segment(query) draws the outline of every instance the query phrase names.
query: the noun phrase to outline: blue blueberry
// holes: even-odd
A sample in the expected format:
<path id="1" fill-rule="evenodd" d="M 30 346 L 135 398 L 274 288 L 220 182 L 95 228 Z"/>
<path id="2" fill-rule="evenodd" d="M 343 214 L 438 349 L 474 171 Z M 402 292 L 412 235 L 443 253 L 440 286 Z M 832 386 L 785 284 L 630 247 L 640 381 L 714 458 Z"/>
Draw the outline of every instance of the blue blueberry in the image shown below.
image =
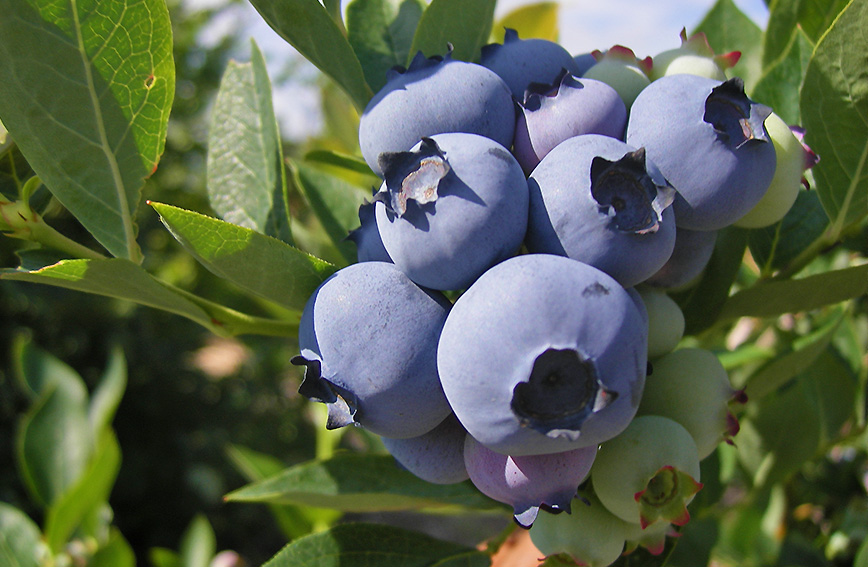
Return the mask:
<path id="1" fill-rule="evenodd" d="M 529 177 L 530 203 L 526 245 L 530 252 L 562 255 L 591 265 L 605 272 L 627 288 L 639 283 L 659 270 L 670 256 L 675 240 L 675 217 L 671 205 L 675 192 L 641 148 L 637 149 L 615 138 L 593 134 L 572 137 L 558 145 L 542 160 Z"/>
<path id="2" fill-rule="evenodd" d="M 438 350 L 438 365 L 443 389 L 456 416 L 471 436 L 493 451 L 514 456 L 560 452 L 597 444 L 621 432 L 632 419 L 641 397 L 647 366 L 647 325 L 632 296 L 610 276 L 586 264 L 560 256 L 529 254 L 513 257 L 489 269 L 456 301 L 444 326 Z"/>
<path id="3" fill-rule="evenodd" d="M 507 149 L 489 138 L 469 133 L 446 133 L 426 138 L 411 151 L 385 155 L 385 182 L 376 197 L 376 222 L 385 248 L 396 265 L 418 284 L 432 289 L 453 290 L 466 288 L 489 267 L 517 252 L 524 238 L 527 224 L 528 188 L 521 167 Z"/>
<path id="4" fill-rule="evenodd" d="M 436 354 L 439 336 L 451 305 L 442 294 L 420 288 L 392 264 L 381 262 L 363 262 L 341 269 L 321 284 L 308 300 L 302 315 L 299 332 L 300 355 L 293 358 L 291 363 L 307 367 L 299 393 L 310 399 L 328 405 L 328 428 L 332 429 L 352 424 L 362 426 L 374 433 L 395 438 L 420 436 L 436 427 L 451 412 L 437 377 Z"/>

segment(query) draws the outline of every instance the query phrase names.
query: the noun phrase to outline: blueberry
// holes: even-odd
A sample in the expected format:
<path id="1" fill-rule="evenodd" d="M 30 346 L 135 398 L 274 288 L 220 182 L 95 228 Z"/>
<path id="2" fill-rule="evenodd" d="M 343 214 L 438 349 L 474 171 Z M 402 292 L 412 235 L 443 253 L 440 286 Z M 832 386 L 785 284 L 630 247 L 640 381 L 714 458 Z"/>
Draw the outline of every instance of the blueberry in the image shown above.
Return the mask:
<path id="1" fill-rule="evenodd" d="M 378 261 L 392 263 L 394 263 L 383 245 L 376 221 L 374 202 L 366 202 L 360 206 L 358 214 L 360 222 L 360 226 L 349 233 L 347 238 L 355 243 L 357 248 L 357 258 L 358 262 Z"/>
<path id="2" fill-rule="evenodd" d="M 376 221 L 383 243 L 394 263 L 419 285 L 435 289 L 450 290 L 466 288 L 487 268 L 517 252 L 525 236 L 527 223 L 528 190 L 526 180 L 519 164 L 508 150 L 496 142 L 479 135 L 464 133 L 448 133 L 426 138 L 411 151 L 384 155 L 385 182 L 376 197 Z"/>
<path id="3" fill-rule="evenodd" d="M 382 443 L 399 464 L 419 478 L 435 484 L 453 484 L 469 479 L 464 460 L 464 448 L 466 432 L 452 413 L 447 418 L 432 430 L 420 436 L 401 439 L 382 437 Z"/>
<path id="4" fill-rule="evenodd" d="M 676 226 L 675 244 L 671 256 L 661 268 L 643 283 L 667 289 L 675 289 L 685 287 L 694 282 L 702 272 L 709 261 L 713 252 L 717 237 L 717 231 L 693 231 Z"/>
<path id="5" fill-rule="evenodd" d="M 573 136 L 592 133 L 618 138 L 623 137 L 627 116 L 626 108 L 616 91 L 605 83 L 591 79 L 578 79 L 570 73 L 562 73 L 554 84 L 544 85 L 534 83 L 528 90 L 523 101 L 520 105 L 514 142 L 514 154 L 526 173 L 530 172 L 548 152 L 561 142 Z"/>
<path id="6" fill-rule="evenodd" d="M 483 46 L 480 63 L 493 71 L 504 80 L 516 100 L 523 100 L 526 89 L 533 83 L 551 84 L 564 69 L 577 76 L 581 75 L 578 65 L 569 52 L 558 43 L 539 38 L 519 39 L 518 34 L 514 29 L 506 28 L 503 43 Z"/>
<path id="7" fill-rule="evenodd" d="M 513 456 L 552 453 L 593 445 L 618 434 L 632 420 L 641 397 L 647 366 L 647 326 L 631 295 L 611 277 L 590 266 L 558 255 L 530 254 L 512 257 L 485 272 L 455 303 L 444 327 L 438 351 L 438 366 L 443 387 L 452 409 L 470 435 L 492 450 Z"/>
<path id="8" fill-rule="evenodd" d="M 420 52 L 407 70 L 395 69 L 390 72 L 387 84 L 371 99 L 361 117 L 359 125 L 359 142 L 363 157 L 374 172 L 382 177 L 383 172 L 378 159 L 382 153 L 407 151 L 424 137 L 447 132 L 468 132 L 486 136 L 508 147 L 514 136 L 515 116 L 514 103 L 509 89 L 495 73 L 481 65 L 452 59 L 451 56 L 426 58 Z"/>
<path id="9" fill-rule="evenodd" d="M 442 294 L 420 288 L 392 264 L 380 262 L 363 262 L 341 269 L 321 284 L 308 300 L 302 315 L 299 332 L 300 355 L 292 359 L 293 364 L 306 366 L 305 376 L 298 392 L 310 399 L 327 404 L 329 417 L 327 427 L 331 429 L 353 424 L 362 426 L 374 433 L 395 438 L 419 436 L 433 429 L 448 415 L 450 410 L 439 382 L 436 364 L 436 351 L 440 333 L 450 307 L 448 300 Z"/>
<path id="10" fill-rule="evenodd" d="M 674 206 L 677 226 L 693 230 L 717 230 L 732 224 L 753 208 L 767 190 L 774 174 L 776 160 L 774 147 L 763 124 L 772 109 L 751 101 L 745 94 L 741 79 L 735 78 L 724 82 L 689 74 L 665 76 L 655 81 L 638 96 L 632 108 L 628 122 L 626 141 L 632 145 L 645 147 L 648 156 L 678 192 Z"/>
<path id="11" fill-rule="evenodd" d="M 660 289 L 648 286 L 640 286 L 638 292 L 645 307 L 649 322 L 648 347 L 648 356 L 652 359 L 669 353 L 675 349 L 683 337 L 685 329 L 685 320 L 683 312 L 675 301 Z"/>
<path id="12" fill-rule="evenodd" d="M 611 137 L 590 134 L 572 137 L 558 145 L 542 160 L 529 177 L 530 209 L 526 245 L 531 252 L 564 255 L 591 265 L 606 272 L 626 287 L 639 283 L 659 270 L 669 258 L 675 242 L 675 219 L 671 204 L 675 193 L 651 161 L 646 159 L 644 151 Z"/>
<path id="13" fill-rule="evenodd" d="M 472 482 L 483 493 L 496 500 L 513 506 L 515 522 L 528 529 L 534 522 L 541 507 L 548 511 L 556 513 L 570 510 L 570 505 L 580 483 L 587 477 L 596 456 L 597 447 L 593 445 L 559 453 L 524 456 L 510 456 L 492 451 L 471 437 L 467 435 L 464 450 L 465 466 Z"/>

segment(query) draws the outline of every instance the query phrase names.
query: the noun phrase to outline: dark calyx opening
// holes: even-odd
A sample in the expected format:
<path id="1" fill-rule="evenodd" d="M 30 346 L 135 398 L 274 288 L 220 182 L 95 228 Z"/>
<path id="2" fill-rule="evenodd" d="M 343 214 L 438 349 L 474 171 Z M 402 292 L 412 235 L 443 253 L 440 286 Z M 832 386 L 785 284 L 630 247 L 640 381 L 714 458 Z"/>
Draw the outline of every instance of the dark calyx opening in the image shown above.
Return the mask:
<path id="1" fill-rule="evenodd" d="M 765 143 L 771 141 L 763 125 L 764 121 L 771 113 L 772 109 L 767 106 L 754 102 L 746 96 L 742 78 L 734 77 L 715 87 L 706 99 L 703 120 L 712 126 L 721 138 L 733 149 L 737 149 L 750 142 Z"/>
<path id="2" fill-rule="evenodd" d="M 322 377 L 321 361 L 315 358 L 298 355 L 290 359 L 292 364 L 298 366 L 305 366 L 304 378 L 298 390 L 299 394 L 313 401 L 326 404 L 328 409 L 327 429 L 335 429 L 356 423 L 355 417 L 358 407 L 358 400 L 352 392 L 341 387 Z"/>
<path id="3" fill-rule="evenodd" d="M 564 88 L 584 88 L 584 85 L 573 74 L 563 67 L 552 83 L 545 83 L 533 82 L 529 84 L 524 93 L 523 102 L 518 102 L 525 110 L 532 111 L 537 111 L 542 107 L 543 97 L 556 98 Z"/>
<path id="4" fill-rule="evenodd" d="M 647 172 L 644 147 L 626 154 L 618 161 L 611 161 L 599 156 L 593 159 L 591 165 L 591 195 L 598 203 L 600 212 L 610 217 L 613 224 L 618 231 L 642 234 L 656 232 L 662 219 L 663 210 L 674 202 L 675 190 L 670 186 L 658 186 Z"/>
<path id="5" fill-rule="evenodd" d="M 437 200 L 439 183 L 449 172 L 451 168 L 444 154 L 432 138 L 423 138 L 420 147 L 417 151 L 397 152 L 383 152 L 378 158 L 378 163 L 384 174 L 386 188 L 375 195 L 374 200 L 382 201 L 390 211 L 401 217 L 407 212 L 408 205 L 412 201 L 419 205 L 433 202 Z"/>
<path id="6" fill-rule="evenodd" d="M 594 364 L 572 349 L 548 349 L 536 358 L 528 381 L 519 383 L 514 387 L 511 408 L 523 426 L 530 427 L 551 437 L 567 437 L 573 440 L 578 438 L 582 424 L 594 413 L 606 407 L 616 399 L 617 393 L 605 389 L 599 381 Z"/>

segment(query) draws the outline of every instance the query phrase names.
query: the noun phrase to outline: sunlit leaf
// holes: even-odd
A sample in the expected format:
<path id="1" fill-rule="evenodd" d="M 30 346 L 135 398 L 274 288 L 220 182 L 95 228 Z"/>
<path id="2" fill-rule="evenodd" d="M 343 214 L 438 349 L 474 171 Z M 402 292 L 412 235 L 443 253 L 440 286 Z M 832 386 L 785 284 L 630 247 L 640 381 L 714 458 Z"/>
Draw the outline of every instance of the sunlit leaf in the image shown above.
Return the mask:
<path id="1" fill-rule="evenodd" d="M 504 29 L 513 29 L 517 31 L 519 37 L 523 39 L 538 38 L 557 42 L 559 34 L 559 2 L 543 1 L 517 7 L 495 23 L 492 30 L 492 41 L 498 43 L 504 43 Z"/>
<path id="2" fill-rule="evenodd" d="M 301 251 L 283 242 L 251 230 L 194 212 L 159 203 L 151 203 L 165 225 L 180 243 L 209 270 L 248 291 L 289 309 L 300 311 L 316 287 L 335 271 L 334 266 Z"/>
<path id="3" fill-rule="evenodd" d="M 820 156 L 820 162 L 812 169 L 821 201 L 832 223 L 833 235 L 839 235 L 849 226 L 865 218 L 868 213 L 868 76 L 865 72 L 864 53 L 868 52 L 868 36 L 864 33 L 868 26 L 868 2 L 852 1 L 841 13 L 817 45 L 813 56 L 808 66 L 801 94 L 801 104 L 806 143 Z"/>
<path id="4" fill-rule="evenodd" d="M 419 0 L 354 0 L 347 5 L 347 25 L 348 39 L 361 63 L 367 82 L 375 92 L 385 85 L 387 71 L 396 66 L 405 66 L 411 55 L 410 50 L 417 25 L 426 5 Z"/>
<path id="5" fill-rule="evenodd" d="M 471 2 L 464 0 L 432 0 L 421 17 L 410 52 L 411 57 L 420 50 L 427 56 L 444 55 L 447 51 L 447 43 L 454 47 L 452 58 L 464 61 L 474 61 L 479 59 L 481 47 L 487 43 L 492 28 L 495 0 L 478 0 Z"/>
<path id="6" fill-rule="evenodd" d="M 272 89 L 265 65 L 265 61 L 257 45 L 253 41 L 251 62 L 247 63 L 230 62 L 223 76 L 211 116 L 207 161 L 207 186 L 211 207 L 226 221 L 290 242 L 291 239 L 285 201 L 286 181 L 281 140 L 272 103 Z"/>
<path id="7" fill-rule="evenodd" d="M 270 0 L 250 0 L 252 4 L 271 28 L 292 45 L 295 49 L 327 75 L 345 91 L 359 111 L 363 110 L 373 94 L 365 79 L 361 65 L 341 28 L 318 0 L 288 0 L 277 2 Z"/>
<path id="8" fill-rule="evenodd" d="M 0 116 L 21 150 L 44 183 L 112 255 L 137 261 L 141 260 L 133 218 L 145 179 L 153 172 L 163 151 L 175 84 L 171 25 L 164 0 L 133 0 L 110 2 L 91 0 L 59 3 L 1 0 L 0 9 Z"/>
<path id="9" fill-rule="evenodd" d="M 219 333 L 219 327 L 215 326 L 213 318 L 199 306 L 165 286 L 139 266 L 129 261 L 120 258 L 103 260 L 68 260 L 33 271 L 10 271 L 0 272 L 0 279 L 40 283 L 119 299 L 123 299 L 183 316 Z"/>
<path id="10" fill-rule="evenodd" d="M 182 536 L 179 553 L 181 567 L 208 567 L 216 552 L 216 536 L 210 523 L 204 515 L 198 514 L 193 519 Z"/>
<path id="11" fill-rule="evenodd" d="M 765 34 L 763 53 L 763 68 L 767 67 L 780 57 L 787 49 L 792 40 L 793 34 L 798 32 L 803 33 L 811 45 L 815 45 L 825 31 L 832 23 L 837 15 L 847 4 L 849 0 L 775 0 L 770 3 L 768 23 Z"/>
<path id="12" fill-rule="evenodd" d="M 744 316 L 763 317 L 773 317 L 786 313 L 796 313 L 838 303 L 865 294 L 868 290 L 868 265 L 830 271 L 794 280 L 771 281 L 757 284 L 739 292 L 727 299 L 720 313 L 721 318 L 728 319 Z"/>

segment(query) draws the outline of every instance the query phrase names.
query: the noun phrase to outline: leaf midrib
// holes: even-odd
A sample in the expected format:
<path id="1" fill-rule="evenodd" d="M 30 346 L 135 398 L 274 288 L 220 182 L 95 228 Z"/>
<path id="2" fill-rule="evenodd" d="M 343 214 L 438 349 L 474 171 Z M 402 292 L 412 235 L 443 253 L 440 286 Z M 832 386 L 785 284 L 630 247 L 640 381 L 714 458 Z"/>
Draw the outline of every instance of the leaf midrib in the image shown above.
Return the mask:
<path id="1" fill-rule="evenodd" d="M 127 258 L 135 262 L 141 261 L 135 245 L 135 233 L 129 209 L 129 203 L 119 165 L 115 156 L 111 150 L 98 96 L 96 92 L 91 63 L 85 49 L 78 9 L 77 0 L 69 0 L 75 33 L 76 46 L 80 55 L 85 76 L 87 89 L 94 111 L 94 115 L 101 149 L 109 165 L 119 204 L 119 212 L 122 222 L 125 242 L 127 249 Z"/>

